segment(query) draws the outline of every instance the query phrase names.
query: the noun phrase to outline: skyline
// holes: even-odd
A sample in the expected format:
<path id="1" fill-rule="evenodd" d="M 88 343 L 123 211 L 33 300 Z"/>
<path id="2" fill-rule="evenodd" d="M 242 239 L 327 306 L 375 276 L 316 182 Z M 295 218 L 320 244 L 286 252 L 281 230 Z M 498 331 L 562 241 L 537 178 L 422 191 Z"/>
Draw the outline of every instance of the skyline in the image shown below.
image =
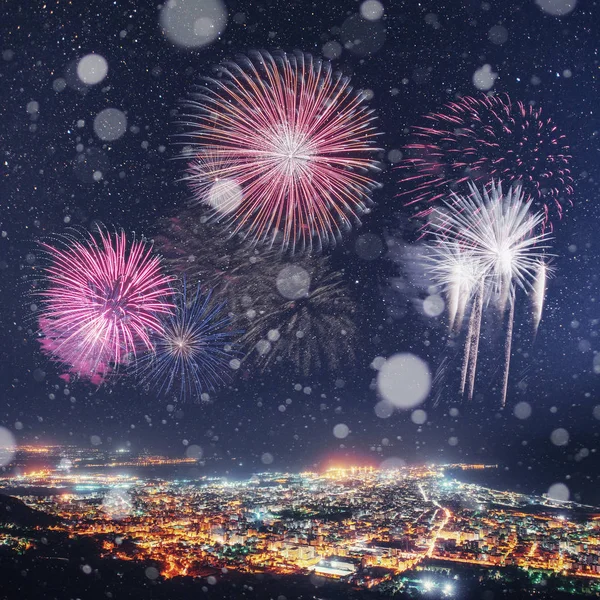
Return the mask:
<path id="1" fill-rule="evenodd" d="M 104 559 L 131 562 L 144 572 L 147 580 L 164 582 L 181 577 L 222 586 L 234 574 L 269 574 L 324 578 L 357 589 L 426 594 L 437 589 L 444 597 L 465 597 L 472 588 L 472 578 L 479 576 L 479 585 L 499 579 L 508 585 L 520 578 L 523 589 L 537 592 L 549 576 L 551 591 L 600 590 L 600 509 L 538 496 L 498 490 L 454 478 L 462 471 L 483 471 L 497 466 L 458 464 L 443 466 L 408 466 L 384 471 L 370 467 L 329 468 L 321 473 L 306 471 L 299 473 L 261 472 L 238 482 L 218 477 L 157 476 L 149 465 L 138 474 L 116 474 L 105 466 L 81 475 L 60 469 L 0 478 L 0 490 L 11 489 L 24 504 L 11 506 L 18 526 L 0 530 L 4 551 L 58 558 L 65 552 L 59 538 L 64 532 L 82 542 L 88 539 L 97 549 L 98 557 L 89 561 L 101 566 Z M 37 537 L 43 519 L 52 524 L 53 550 L 46 550 Z M 85 576 L 93 571 L 86 562 L 81 567 Z M 29 447 L 30 454 L 39 453 L 40 447 Z M 0 504 L 9 498 L 0 494 Z"/>
<path id="2" fill-rule="evenodd" d="M 566 478 L 567 486 L 554 475 L 543 477 L 529 472 L 526 480 L 521 472 L 511 472 L 506 463 L 449 461 L 420 459 L 411 461 L 392 457 L 376 462 L 370 457 L 356 453 L 329 452 L 313 462 L 297 466 L 285 466 L 274 456 L 266 451 L 258 461 L 250 462 L 242 455 L 237 456 L 213 454 L 197 444 L 186 443 L 180 453 L 162 453 L 146 447 L 137 449 L 116 445 L 110 448 L 100 443 L 84 445 L 44 444 L 37 443 L 0 448 L 1 467 L 0 472 L 0 486 L 10 486 L 12 480 L 16 485 L 36 477 L 41 482 L 46 476 L 56 481 L 75 481 L 102 478 L 103 469 L 108 469 L 114 479 L 172 478 L 174 468 L 178 479 L 201 482 L 211 480 L 242 482 L 258 474 L 297 473 L 312 473 L 322 475 L 333 472 L 353 474 L 360 472 L 378 472 L 390 474 L 418 469 L 448 470 L 462 472 L 466 484 L 470 481 L 493 489 L 546 497 L 566 506 L 576 504 L 600 507 L 600 497 L 591 490 L 583 497 L 570 494 L 571 477 Z M 151 476 L 147 469 L 154 469 Z"/>

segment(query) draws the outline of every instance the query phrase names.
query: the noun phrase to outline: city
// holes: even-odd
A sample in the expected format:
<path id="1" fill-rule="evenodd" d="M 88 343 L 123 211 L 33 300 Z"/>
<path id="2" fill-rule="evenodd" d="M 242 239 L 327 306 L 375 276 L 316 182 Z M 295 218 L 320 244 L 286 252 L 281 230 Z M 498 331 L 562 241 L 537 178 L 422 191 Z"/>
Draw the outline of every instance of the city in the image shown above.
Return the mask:
<path id="1" fill-rule="evenodd" d="M 435 591 L 442 597 L 454 597 L 464 568 L 483 569 L 499 578 L 506 568 L 525 572 L 532 583 L 554 575 L 567 591 L 571 585 L 590 593 L 600 591 L 600 510 L 568 502 L 492 489 L 456 480 L 452 475 L 464 470 L 493 468 L 497 465 L 443 465 L 409 466 L 392 470 L 378 470 L 371 467 L 334 467 L 322 472 L 282 473 L 260 472 L 245 480 L 235 481 L 217 477 L 159 477 L 151 470 L 158 466 L 193 465 L 199 461 L 188 457 L 180 459 L 146 455 L 132 456 L 126 448 L 107 455 L 93 449 L 21 447 L 15 461 L 19 466 L 15 473 L 0 477 L 0 494 L 9 495 L 53 519 L 47 531 L 64 533 L 71 539 L 94 541 L 102 557 L 154 565 L 145 569 L 148 578 L 205 577 L 210 583 L 231 573 L 258 574 L 263 573 L 328 578 L 356 589 Z M 0 519 L 0 548 L 22 554 L 40 547 L 39 535 Z M 52 457 L 43 468 L 27 469 L 21 465 L 41 456 Z M 119 467 L 137 467 L 135 474 Z"/>

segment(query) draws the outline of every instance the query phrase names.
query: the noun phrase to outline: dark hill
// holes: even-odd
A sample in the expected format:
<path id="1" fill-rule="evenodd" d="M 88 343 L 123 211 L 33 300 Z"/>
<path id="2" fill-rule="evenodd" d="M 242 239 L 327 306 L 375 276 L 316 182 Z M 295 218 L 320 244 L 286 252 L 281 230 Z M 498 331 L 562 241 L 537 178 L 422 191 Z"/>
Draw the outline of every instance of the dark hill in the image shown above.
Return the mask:
<path id="1" fill-rule="evenodd" d="M 21 527 L 31 528 L 36 527 L 45 527 L 59 524 L 61 519 L 36 510 L 32 509 L 25 505 L 22 501 L 12 497 L 0 494 L 0 525 L 15 525 Z"/>

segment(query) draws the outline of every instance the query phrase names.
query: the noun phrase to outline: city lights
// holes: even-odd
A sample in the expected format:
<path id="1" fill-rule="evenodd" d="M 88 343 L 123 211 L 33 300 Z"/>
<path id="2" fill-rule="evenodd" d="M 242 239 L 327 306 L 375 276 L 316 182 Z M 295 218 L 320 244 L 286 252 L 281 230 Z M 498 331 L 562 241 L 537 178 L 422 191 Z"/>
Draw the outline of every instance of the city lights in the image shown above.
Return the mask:
<path id="1" fill-rule="evenodd" d="M 432 597 L 456 597 L 457 591 L 453 581 L 439 578 L 439 564 L 451 575 L 452 566 L 502 569 L 511 566 L 531 572 L 538 570 L 571 577 L 600 578 L 600 524 L 592 508 L 570 503 L 571 508 L 590 515 L 588 520 L 570 518 L 569 513 L 557 513 L 551 498 L 494 490 L 450 478 L 455 471 L 492 468 L 496 465 L 446 465 L 408 466 L 382 472 L 373 466 L 336 465 L 321 473 L 309 471 L 300 473 L 260 472 L 245 480 L 200 476 L 198 461 L 128 452 L 48 446 L 20 448 L 17 461 L 45 459 L 56 464 L 0 477 L 0 489 L 17 487 L 23 491 L 18 497 L 30 507 L 60 519 L 56 529 L 78 539 L 98 540 L 103 558 L 153 562 L 162 578 L 199 575 L 202 564 L 218 570 L 233 568 L 246 573 L 265 572 L 325 577 L 367 588 L 395 581 L 401 586 L 415 588 Z M 0 542 L 19 550 L 38 547 L 37 537 L 10 533 L 0 536 Z M 152 473 L 157 466 L 196 470 L 180 477 L 141 476 L 145 467 Z M 120 467 L 124 465 L 137 467 L 135 475 Z M 419 573 L 413 580 L 409 573 Z"/>

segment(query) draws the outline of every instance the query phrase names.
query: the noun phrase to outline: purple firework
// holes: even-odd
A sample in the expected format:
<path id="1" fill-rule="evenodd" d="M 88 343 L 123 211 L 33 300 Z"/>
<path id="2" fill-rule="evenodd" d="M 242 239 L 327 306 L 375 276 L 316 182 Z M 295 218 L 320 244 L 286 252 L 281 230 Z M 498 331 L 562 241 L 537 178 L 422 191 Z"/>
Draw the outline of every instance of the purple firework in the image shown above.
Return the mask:
<path id="1" fill-rule="evenodd" d="M 512 103 L 507 94 L 493 96 L 465 97 L 444 106 L 442 111 L 427 115 L 428 127 L 412 127 L 414 140 L 406 146 L 408 156 L 400 167 L 403 173 L 401 181 L 408 188 L 399 195 L 409 198 L 407 205 L 418 205 L 418 216 L 427 216 L 433 208 L 429 205 L 446 196 L 451 190 L 460 193 L 470 180 L 488 187 L 494 178 L 510 184 L 520 184 L 525 194 L 544 213 L 544 226 L 552 230 L 552 218 L 562 218 L 564 201 L 570 203 L 573 180 L 569 167 L 570 153 L 565 138 L 549 118 L 543 118 L 541 108 L 526 106 L 521 102 Z"/>
<path id="2" fill-rule="evenodd" d="M 38 294 L 43 302 L 39 320 L 42 349 L 73 372 L 98 383 L 115 367 L 126 362 L 129 355 L 140 349 L 153 350 L 151 334 L 163 331 L 161 317 L 172 312 L 173 306 L 170 301 L 172 278 L 163 273 L 160 260 L 143 241 L 128 240 L 123 232 L 113 234 L 101 229 L 98 238 L 92 236 L 60 238 L 58 245 L 42 244 L 47 254 L 48 263 L 44 270 L 45 287 Z"/>
<path id="3" fill-rule="evenodd" d="M 253 245 L 263 242 L 289 250 L 318 248 L 335 242 L 369 208 L 371 191 L 378 186 L 371 174 L 379 169 L 375 156 L 377 135 L 374 112 L 367 106 L 364 95 L 352 90 L 349 79 L 334 71 L 329 63 L 300 52 L 293 54 L 260 52 L 240 59 L 239 63 L 226 63 L 220 67 L 220 76 L 209 80 L 192 102 L 186 124 L 192 145 L 187 178 L 194 193 L 193 205 L 207 206 L 213 217 L 229 225 L 234 233 L 243 233 Z"/>

